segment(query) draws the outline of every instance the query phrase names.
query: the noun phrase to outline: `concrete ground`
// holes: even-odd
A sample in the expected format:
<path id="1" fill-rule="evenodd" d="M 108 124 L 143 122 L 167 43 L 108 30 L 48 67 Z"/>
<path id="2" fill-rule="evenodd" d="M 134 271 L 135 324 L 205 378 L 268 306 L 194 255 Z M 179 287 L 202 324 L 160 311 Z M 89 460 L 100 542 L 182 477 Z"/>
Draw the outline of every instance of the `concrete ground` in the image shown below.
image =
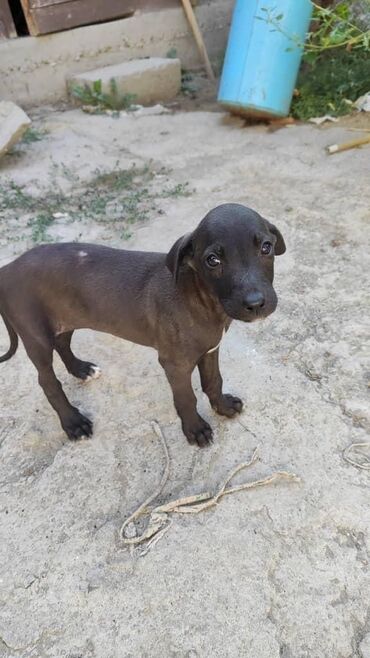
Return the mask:
<path id="1" fill-rule="evenodd" d="M 201 412 L 215 429 L 215 445 L 203 451 L 188 445 L 181 433 L 168 386 L 152 350 L 84 330 L 74 337 L 77 355 L 95 360 L 103 369 L 103 378 L 83 386 L 71 378 L 56 358 L 56 369 L 70 399 L 95 420 L 94 439 L 74 444 L 67 441 L 37 382 L 35 371 L 21 347 L 14 358 L 0 367 L 0 657 L 5 658 L 168 658 L 370 658 L 370 507 L 369 473 L 345 462 L 342 451 L 353 442 L 365 442 L 370 425 L 368 323 L 369 285 L 369 147 L 327 157 L 323 147 L 357 135 L 342 125 L 321 129 L 308 125 L 269 132 L 266 127 L 250 128 L 217 112 L 190 112 L 159 116 L 88 116 L 78 110 L 63 112 L 39 111 L 34 125 L 48 131 L 40 140 L 23 146 L 1 163 L 1 189 L 6 196 L 10 184 L 47 200 L 52 169 L 67 197 L 78 181 L 82 191 L 96 171 L 150 164 L 153 173 L 148 220 L 134 223 L 130 240 L 120 224 L 85 219 L 83 206 L 79 219 L 68 217 L 61 201 L 60 216 L 46 228 L 40 219 L 30 220 L 29 209 L 4 211 L 0 232 L 0 265 L 31 245 L 31 225 L 51 239 L 81 239 L 142 249 L 167 250 L 175 239 L 196 225 L 209 208 L 226 201 L 246 203 L 276 223 L 286 237 L 287 253 L 276 261 L 276 287 L 280 300 L 277 312 L 263 323 L 249 326 L 234 322 L 220 349 L 225 388 L 245 398 L 244 414 L 232 421 L 215 416 L 200 390 L 198 376 L 193 377 Z M 258 445 L 261 460 L 241 478 L 252 480 L 282 468 L 299 474 L 302 484 L 283 482 L 223 498 L 217 508 L 195 516 L 175 516 L 167 534 L 143 556 L 123 546 L 118 535 L 123 520 L 157 487 L 164 467 L 162 448 L 149 423 L 158 420 L 170 447 L 171 471 L 161 502 L 217 487 L 232 467 L 248 458 Z M 0 323 L 0 352 L 7 350 L 8 336 Z"/>

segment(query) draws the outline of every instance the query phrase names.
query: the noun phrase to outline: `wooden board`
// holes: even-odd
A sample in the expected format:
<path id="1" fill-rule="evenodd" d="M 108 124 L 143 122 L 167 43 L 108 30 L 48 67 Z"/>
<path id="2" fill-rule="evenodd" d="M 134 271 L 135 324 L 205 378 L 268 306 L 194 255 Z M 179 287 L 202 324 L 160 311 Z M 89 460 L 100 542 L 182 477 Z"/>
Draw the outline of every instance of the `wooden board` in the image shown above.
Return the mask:
<path id="1" fill-rule="evenodd" d="M 15 38 L 17 35 L 11 12 L 9 7 L 8 0 L 0 0 L 0 40 L 7 38 Z"/>
<path id="2" fill-rule="evenodd" d="M 38 35 L 65 30 L 74 27 L 106 21 L 127 16 L 133 13 L 133 3 L 126 0 L 107 0 L 103 2 L 100 0 L 69 0 L 61 2 L 58 0 L 49 1 L 49 5 L 40 7 L 35 6 L 35 0 L 21 0 L 23 9 L 29 30 L 31 35 Z"/>
<path id="3" fill-rule="evenodd" d="M 61 31 L 75 27 L 97 23 L 126 17 L 131 15 L 138 9 L 146 10 L 175 6 L 179 6 L 178 0 L 107 0 L 103 2 L 99 0 L 21 0 L 22 5 L 29 31 L 31 35 L 38 35 Z"/>

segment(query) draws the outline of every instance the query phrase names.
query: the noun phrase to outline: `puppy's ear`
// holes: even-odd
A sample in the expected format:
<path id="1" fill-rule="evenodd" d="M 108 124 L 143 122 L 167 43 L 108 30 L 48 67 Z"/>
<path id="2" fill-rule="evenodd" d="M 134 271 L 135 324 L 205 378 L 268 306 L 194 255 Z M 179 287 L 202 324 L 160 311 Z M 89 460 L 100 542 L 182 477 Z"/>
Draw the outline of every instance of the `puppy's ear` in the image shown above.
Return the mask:
<path id="1" fill-rule="evenodd" d="M 275 254 L 277 255 L 281 255 L 286 252 L 286 247 L 285 242 L 282 235 L 275 225 L 274 225 L 267 220 L 265 218 L 265 221 L 267 225 L 270 232 L 276 236 L 277 240 L 275 246 Z"/>
<path id="2" fill-rule="evenodd" d="M 166 265 L 173 275 L 176 283 L 178 279 L 179 270 L 182 264 L 187 261 L 191 258 L 193 254 L 192 233 L 188 233 L 177 240 L 172 247 L 168 253 L 166 259 Z"/>

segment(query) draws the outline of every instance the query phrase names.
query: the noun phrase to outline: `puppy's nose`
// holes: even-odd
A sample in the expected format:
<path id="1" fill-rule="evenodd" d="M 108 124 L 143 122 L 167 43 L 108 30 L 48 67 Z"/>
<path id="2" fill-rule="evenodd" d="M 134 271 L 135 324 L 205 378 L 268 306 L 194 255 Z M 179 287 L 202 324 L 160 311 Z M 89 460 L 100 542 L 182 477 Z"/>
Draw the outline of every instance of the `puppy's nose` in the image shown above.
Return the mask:
<path id="1" fill-rule="evenodd" d="M 244 305 L 248 311 L 253 311 L 263 307 L 265 302 L 264 296 L 261 292 L 257 291 L 250 291 L 246 296 L 244 300 Z"/>

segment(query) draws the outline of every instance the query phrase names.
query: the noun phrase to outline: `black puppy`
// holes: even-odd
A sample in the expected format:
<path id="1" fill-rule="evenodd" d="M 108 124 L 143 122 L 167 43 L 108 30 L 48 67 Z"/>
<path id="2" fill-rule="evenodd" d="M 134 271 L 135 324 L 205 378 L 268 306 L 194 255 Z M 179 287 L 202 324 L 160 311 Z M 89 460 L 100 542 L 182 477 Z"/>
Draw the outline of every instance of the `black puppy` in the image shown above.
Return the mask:
<path id="1" fill-rule="evenodd" d="M 5 361 L 16 352 L 19 335 L 30 358 L 38 370 L 39 382 L 51 404 L 59 416 L 61 424 L 70 439 L 92 435 L 92 422 L 70 404 L 53 370 L 53 350 L 57 351 L 70 374 L 85 380 L 98 374 L 98 367 L 75 357 L 70 346 L 73 330 L 87 328 L 109 333 L 158 350 L 160 363 L 172 388 L 175 406 L 182 422 L 183 431 L 189 442 L 204 446 L 212 440 L 212 429 L 197 413 L 195 396 L 191 384 L 191 372 L 198 366 L 203 389 L 217 412 L 230 417 L 242 410 L 242 401 L 237 397 L 223 394 L 218 361 L 218 348 L 223 335 L 233 319 L 249 322 L 265 317 L 276 309 L 277 298 L 272 286 L 274 254 L 279 255 L 285 252 L 284 240 L 278 229 L 252 210 L 237 204 L 224 204 L 209 212 L 194 231 L 178 239 L 168 254 L 119 250 L 91 244 L 58 244 L 36 247 L 0 269 L 0 311 L 11 339 L 10 349 L 0 360 Z"/>

